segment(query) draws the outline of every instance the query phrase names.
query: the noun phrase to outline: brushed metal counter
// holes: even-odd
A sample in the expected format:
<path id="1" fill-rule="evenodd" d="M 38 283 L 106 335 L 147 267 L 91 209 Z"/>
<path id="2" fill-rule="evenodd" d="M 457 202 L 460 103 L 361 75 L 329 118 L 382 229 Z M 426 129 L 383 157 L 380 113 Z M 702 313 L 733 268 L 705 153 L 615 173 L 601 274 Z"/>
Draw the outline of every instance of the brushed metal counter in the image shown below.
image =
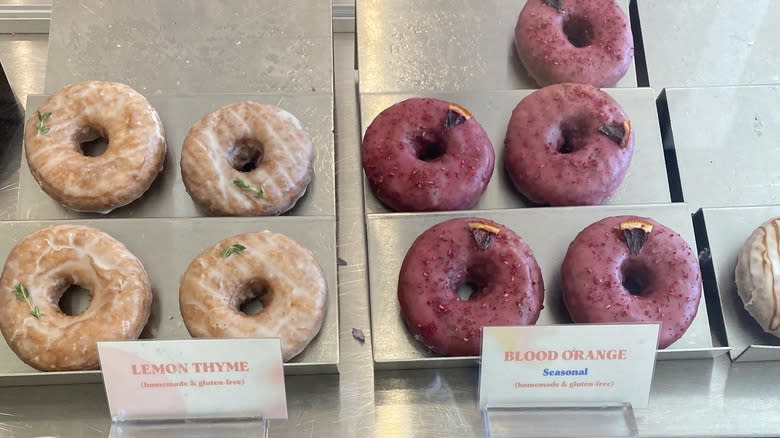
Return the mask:
<path id="1" fill-rule="evenodd" d="M 354 34 L 335 35 L 336 85 L 338 253 L 348 264 L 339 268 L 341 375 L 297 376 L 287 377 L 289 420 L 271 422 L 271 437 L 483 437 L 482 415 L 477 408 L 477 369 L 459 369 L 374 372 L 371 352 L 361 180 L 358 146 L 360 140 L 354 64 Z M 652 437 L 689 436 L 780 436 L 780 396 L 772 383 L 780 381 L 780 365 L 758 363 L 729 365 L 728 358 L 723 357 L 713 360 L 657 362 L 649 408 L 635 411 L 641 436 Z M 102 384 L 64 386 L 0 388 L 0 437 L 106 437 L 110 424 Z M 0 57 L 5 65 L 16 66 L 45 58 L 46 45 L 39 44 L 31 51 L 27 42 L 3 36 L 0 40 Z M 43 70 L 19 71 L 9 78 L 20 101 L 25 102 L 28 93 L 43 93 Z M 15 199 L 16 186 L 11 183 L 0 198 L 0 212 Z M 362 328 L 368 337 L 363 345 L 353 339 L 350 332 L 352 327 Z M 0 182 L 10 178 L 3 174 Z"/>

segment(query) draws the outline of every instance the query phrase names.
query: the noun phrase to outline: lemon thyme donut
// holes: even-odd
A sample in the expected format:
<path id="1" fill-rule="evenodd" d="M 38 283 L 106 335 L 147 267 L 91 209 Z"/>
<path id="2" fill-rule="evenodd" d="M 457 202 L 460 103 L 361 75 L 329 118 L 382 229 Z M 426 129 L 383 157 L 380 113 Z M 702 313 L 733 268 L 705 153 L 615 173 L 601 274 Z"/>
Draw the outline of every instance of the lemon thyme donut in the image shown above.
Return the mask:
<path id="1" fill-rule="evenodd" d="M 37 231 L 22 239 L 9 254 L 0 277 L 0 329 L 11 349 L 28 365 L 44 371 L 63 371 L 97 369 L 99 365 L 96 341 L 137 339 L 149 319 L 152 300 L 152 293 L 149 278 L 142 264 L 124 245 L 107 234 L 90 227 L 71 225 L 55 225 Z M 85 311 L 77 315 L 68 315 L 59 308 L 59 299 L 74 284 L 90 291 L 91 301 Z"/>
<path id="2" fill-rule="evenodd" d="M 395 104 L 381 112 L 371 123 L 365 133 L 362 145 L 362 163 L 369 184 L 376 197 L 389 208 L 399 211 L 461 210 L 471 208 L 484 192 L 493 173 L 495 154 L 493 147 L 483 128 L 471 114 L 459 105 L 432 98 L 412 98 Z"/>
<path id="3" fill-rule="evenodd" d="M 614 0 L 528 0 L 520 14 L 515 29 L 515 45 L 519 58 L 532 78 L 541 86 L 566 82 L 583 83 L 602 88 L 613 87 L 625 75 L 632 61 L 634 50 L 631 31 L 628 20 Z"/>
<path id="4" fill-rule="evenodd" d="M 243 102 L 227 105 L 205 116 L 191 128 L 184 142 L 181 160 L 181 170 L 186 190 L 197 204 L 215 214 L 241 216 L 264 215 L 278 215 L 290 210 L 303 195 L 312 178 L 315 154 L 311 140 L 297 118 L 283 109 L 274 106 L 252 102 Z"/>
<path id="5" fill-rule="evenodd" d="M 181 280 L 179 294 L 180 309 L 186 326 L 191 336 L 199 338 L 280 338 L 283 360 L 288 361 L 300 353 L 319 332 L 324 318 L 328 295 L 327 284 L 322 269 L 313 254 L 294 240 L 282 234 L 266 231 L 236 235 L 219 242 L 199 254 L 190 264 Z M 250 314 L 241 307 L 254 299 L 260 300 L 262 308 L 258 313 Z"/>
<path id="6" fill-rule="evenodd" d="M 681 337 L 687 330 L 697 313 L 702 287 L 697 255 L 679 234 L 650 218 L 631 216 L 617 216 L 603 219 L 590 225 L 580 232 L 570 245 L 561 268 L 563 301 L 575 323 L 626 323 L 631 322 L 648 323 L 657 322 L 661 324 L 657 348 L 666 348 Z"/>
<path id="7" fill-rule="evenodd" d="M 522 325 L 535 324 L 543 307 L 544 286 L 540 269 L 530 248 L 516 233 L 502 225 L 486 219 L 467 217 L 448 220 L 432 227 L 418 237 L 407 252 L 400 270 L 398 284 L 398 298 L 403 318 L 413 335 L 434 352 L 450 356 L 477 356 L 480 352 L 483 326 Z M 466 285 L 473 287 L 474 291 L 465 302 L 460 298 L 459 289 Z"/>
<path id="8" fill-rule="evenodd" d="M 61 205 L 76 211 L 106 213 L 137 200 L 147 190 L 163 167 L 166 145 L 162 123 L 156 111 L 145 98 L 127 85 L 112 82 L 90 81 L 68 85 L 47 98 L 37 111 L 26 123 L 24 135 L 26 158 L 30 171 L 43 190 Z M 80 145 L 103 137 L 107 142 L 107 149 L 100 156 L 85 156 Z"/>
<path id="9" fill-rule="evenodd" d="M 577 84 L 559 84 L 540 89 L 525 97 L 512 112 L 505 140 L 505 166 L 516 189 L 532 202 L 557 206 L 598 204 L 614 193 L 623 180 L 634 152 L 634 136 L 629 119 L 617 102 L 605 93 L 589 85 Z"/>
<path id="10" fill-rule="evenodd" d="M 773 218 L 760 226 L 752 232 L 739 253 L 735 273 L 735 277 L 738 294 L 742 300 L 747 311 L 766 332 L 780 337 L 780 313 L 778 302 L 780 298 L 780 218 Z"/>

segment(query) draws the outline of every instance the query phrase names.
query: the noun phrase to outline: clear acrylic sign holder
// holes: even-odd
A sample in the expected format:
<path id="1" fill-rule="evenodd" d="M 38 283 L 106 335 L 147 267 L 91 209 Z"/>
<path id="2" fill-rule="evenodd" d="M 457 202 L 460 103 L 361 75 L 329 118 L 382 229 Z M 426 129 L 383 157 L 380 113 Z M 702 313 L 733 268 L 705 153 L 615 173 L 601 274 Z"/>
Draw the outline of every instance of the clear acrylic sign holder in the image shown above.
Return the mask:
<path id="1" fill-rule="evenodd" d="M 226 438 L 268 438 L 269 421 L 261 418 L 256 419 L 201 419 L 179 420 L 143 420 L 123 421 L 113 420 L 109 434 L 109 438 L 209 438 L 215 437 Z"/>
<path id="2" fill-rule="evenodd" d="M 506 405 L 488 404 L 483 410 L 484 425 L 487 438 L 593 438 L 634 437 L 639 435 L 631 403 L 589 403 L 541 404 L 535 403 Z"/>

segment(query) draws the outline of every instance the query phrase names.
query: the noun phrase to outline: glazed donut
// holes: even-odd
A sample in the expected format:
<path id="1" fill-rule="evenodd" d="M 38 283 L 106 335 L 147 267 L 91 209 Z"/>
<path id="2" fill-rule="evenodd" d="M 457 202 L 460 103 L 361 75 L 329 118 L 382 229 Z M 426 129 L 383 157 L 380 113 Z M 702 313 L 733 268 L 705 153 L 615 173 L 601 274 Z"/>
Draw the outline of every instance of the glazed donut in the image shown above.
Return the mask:
<path id="1" fill-rule="evenodd" d="M 47 98 L 37 111 L 26 123 L 24 135 L 26 159 L 31 173 L 46 193 L 61 205 L 76 211 L 106 213 L 130 203 L 143 195 L 162 169 L 166 150 L 166 143 L 162 124 L 156 111 L 145 98 L 127 85 L 112 82 L 90 81 L 68 85 Z M 81 144 L 99 138 L 107 139 L 107 149 L 99 156 L 87 156 L 82 153 Z"/>
<path id="2" fill-rule="evenodd" d="M 418 237 L 406 254 L 399 274 L 398 295 L 402 316 L 412 334 L 435 353 L 451 356 L 475 356 L 480 354 L 483 326 L 522 325 L 535 324 L 543 307 L 544 287 L 541 271 L 531 250 L 516 233 L 502 225 L 483 218 L 467 217 L 447 220 L 432 227 Z M 465 302 L 459 297 L 458 290 L 465 285 L 471 285 L 475 290 Z"/>
<path id="3" fill-rule="evenodd" d="M 297 118 L 283 109 L 274 106 L 252 102 L 243 102 L 228 105 L 206 115 L 191 128 L 184 142 L 181 159 L 181 171 L 186 189 L 195 203 L 214 214 L 242 216 L 263 215 L 278 215 L 290 210 L 303 195 L 312 179 L 315 154 L 311 140 Z"/>
<path id="4" fill-rule="evenodd" d="M 738 294 L 742 300 L 747 311 L 766 332 L 776 336 L 780 336 L 780 314 L 778 302 L 780 298 L 780 246 L 780 218 L 773 218 L 760 226 L 750 235 L 739 253 L 735 273 L 735 278 Z"/>
<path id="5" fill-rule="evenodd" d="M 515 45 L 519 58 L 532 78 L 541 86 L 568 82 L 589 84 L 600 88 L 613 87 L 626 73 L 632 62 L 634 51 L 631 29 L 627 18 L 614 0 L 528 0 L 520 13 L 515 30 Z"/>
<path id="6" fill-rule="evenodd" d="M 327 284 L 322 269 L 312 253 L 287 236 L 266 231 L 237 235 L 221 241 L 200 253 L 190 264 L 181 280 L 179 292 L 180 310 L 189 333 L 195 338 L 280 338 L 283 360 L 288 361 L 300 353 L 319 332 L 324 318 L 328 295 Z M 261 312 L 252 315 L 242 312 L 241 305 L 257 297 L 263 305 Z"/>
<path id="7" fill-rule="evenodd" d="M 124 245 L 107 234 L 90 227 L 71 225 L 56 225 L 44 228 L 25 237 L 13 248 L 6 261 L 0 279 L 0 329 L 11 349 L 28 365 L 44 371 L 64 371 L 98 369 L 99 365 L 96 341 L 137 339 L 150 317 L 152 294 L 149 278 L 142 264 Z M 59 308 L 59 300 L 71 285 L 78 285 L 90 291 L 91 301 L 87 309 L 77 315 L 67 315 Z"/>
<path id="8" fill-rule="evenodd" d="M 429 98 L 412 98 L 395 104 L 381 112 L 371 123 L 365 133 L 362 145 L 362 163 L 369 184 L 377 198 L 389 208 L 398 211 L 468 210 L 477 202 L 487 186 L 493 172 L 495 157 L 493 146 L 481 125 L 463 108 L 456 104 Z"/>
<path id="9" fill-rule="evenodd" d="M 563 300 L 574 322 L 581 323 L 661 323 L 657 348 L 666 348 L 681 337 L 687 330 L 697 313 L 702 290 L 700 273 L 697 256 L 679 234 L 650 218 L 631 216 L 617 216 L 603 219 L 590 225 L 580 232 L 568 248 L 561 269 Z"/>
<path id="10" fill-rule="evenodd" d="M 599 204 L 614 193 L 623 180 L 634 152 L 634 134 L 628 117 L 617 103 L 607 94 L 589 85 L 573 84 L 559 84 L 537 90 L 523 99 L 512 112 L 505 140 L 505 167 L 516 189 L 524 196 L 534 203 L 556 206 L 587 205 Z"/>

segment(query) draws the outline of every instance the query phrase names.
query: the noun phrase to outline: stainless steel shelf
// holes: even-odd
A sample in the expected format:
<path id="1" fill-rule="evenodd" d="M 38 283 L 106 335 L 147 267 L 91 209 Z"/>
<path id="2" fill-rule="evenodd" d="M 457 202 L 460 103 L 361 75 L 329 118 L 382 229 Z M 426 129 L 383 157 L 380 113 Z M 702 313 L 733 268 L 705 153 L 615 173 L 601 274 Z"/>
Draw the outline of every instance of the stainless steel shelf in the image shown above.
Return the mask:
<path id="1" fill-rule="evenodd" d="M 340 327 L 340 375 L 292 376 L 287 377 L 289 420 L 271 422 L 270 437 L 425 437 L 484 437 L 482 416 L 477 407 L 477 370 L 465 368 L 395 371 L 374 371 L 372 362 L 363 202 L 359 152 L 360 135 L 354 64 L 355 39 L 353 34 L 338 34 L 334 36 L 336 112 L 336 158 L 338 237 L 338 255 L 348 263 L 339 268 Z M 711 360 L 690 360 L 657 362 L 649 407 L 635 411 L 640 435 L 646 437 L 693 437 L 780 436 L 780 396 L 774 383 L 780 381 L 780 368 L 775 364 L 759 363 L 731 364 L 726 356 Z M 102 384 L 61 386 L 2 388 L 0 392 L 0 437 L 37 436 L 106 437 L 109 431 L 109 417 Z M 45 36 L 32 40 L 29 35 L 0 36 L 0 57 L 19 101 L 26 102 L 27 94 L 43 92 L 43 76 L 47 49 Z M 6 212 L 15 213 L 16 175 L 2 170 L 0 177 L 0 218 Z M 17 168 L 20 139 L 16 138 L 0 146 L 4 170 L 15 159 Z M 368 338 L 362 345 L 349 333 L 353 327 L 362 329 Z"/>

